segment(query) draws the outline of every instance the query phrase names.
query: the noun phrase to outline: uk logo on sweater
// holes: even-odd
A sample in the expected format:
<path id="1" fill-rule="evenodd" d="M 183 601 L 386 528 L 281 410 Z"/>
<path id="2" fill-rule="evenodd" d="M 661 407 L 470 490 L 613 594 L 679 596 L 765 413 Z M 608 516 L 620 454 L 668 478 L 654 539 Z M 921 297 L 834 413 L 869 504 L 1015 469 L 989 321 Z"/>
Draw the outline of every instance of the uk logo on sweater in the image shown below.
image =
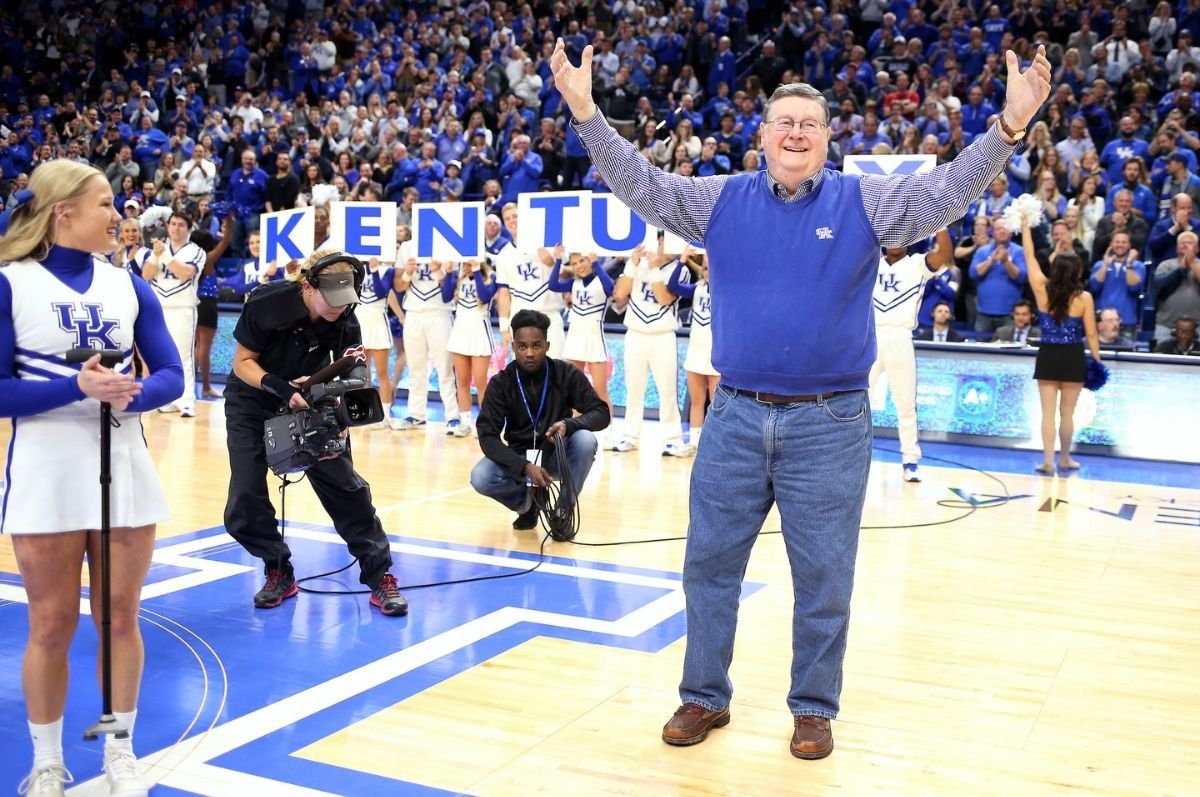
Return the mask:
<path id="1" fill-rule="evenodd" d="M 116 349 L 120 347 L 112 334 L 121 327 L 119 320 L 102 317 L 103 308 L 102 304 L 81 303 L 82 313 L 77 312 L 77 305 L 70 303 L 56 303 L 52 305 L 57 315 L 60 329 L 75 335 L 75 347 L 82 348 Z"/>
<path id="2" fill-rule="evenodd" d="M 832 228 L 828 227 L 821 227 L 816 229 L 816 235 L 819 240 L 834 240 L 834 234 Z"/>

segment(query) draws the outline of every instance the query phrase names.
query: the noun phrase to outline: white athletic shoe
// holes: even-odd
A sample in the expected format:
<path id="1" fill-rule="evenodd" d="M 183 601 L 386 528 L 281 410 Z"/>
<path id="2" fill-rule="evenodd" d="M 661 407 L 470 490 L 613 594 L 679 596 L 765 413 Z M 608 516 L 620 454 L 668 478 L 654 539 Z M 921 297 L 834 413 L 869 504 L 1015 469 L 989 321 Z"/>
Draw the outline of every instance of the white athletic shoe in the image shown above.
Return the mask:
<path id="1" fill-rule="evenodd" d="M 173 413 L 181 411 L 176 404 L 173 403 L 160 407 L 156 410 L 160 413 Z"/>
<path id="2" fill-rule="evenodd" d="M 403 419 L 391 419 L 388 424 L 392 430 L 401 431 L 405 431 L 424 428 L 428 423 L 423 419 L 419 419 L 409 416 Z"/>
<path id="3" fill-rule="evenodd" d="M 193 405 L 185 405 L 180 408 L 181 417 L 194 418 L 196 414 L 195 409 Z"/>
<path id="4" fill-rule="evenodd" d="M 111 797 L 147 797 L 150 787 L 142 773 L 136 757 L 131 750 L 119 749 L 110 749 L 105 751 L 103 768 L 109 785 Z"/>
<path id="5" fill-rule="evenodd" d="M 622 437 L 612 444 L 610 450 L 617 452 L 626 452 L 638 449 L 638 443 L 633 439 Z"/>
<path id="6" fill-rule="evenodd" d="M 463 438 L 471 436 L 473 428 L 469 421 L 464 420 L 460 421 L 451 421 L 448 425 L 454 425 L 449 433 L 458 438 Z"/>
<path id="7" fill-rule="evenodd" d="M 670 441 L 663 447 L 662 456 L 683 457 L 691 457 L 695 455 L 696 447 L 688 443 L 680 441 Z"/>
<path id="8" fill-rule="evenodd" d="M 920 482 L 921 480 L 919 473 L 918 465 L 915 463 L 905 463 L 903 466 L 903 478 L 905 482 Z"/>
<path id="9" fill-rule="evenodd" d="M 44 767 L 33 769 L 30 773 L 17 787 L 17 794 L 29 797 L 62 797 L 65 793 L 65 785 L 74 782 L 74 778 L 66 768 L 64 764 L 56 763 Z"/>

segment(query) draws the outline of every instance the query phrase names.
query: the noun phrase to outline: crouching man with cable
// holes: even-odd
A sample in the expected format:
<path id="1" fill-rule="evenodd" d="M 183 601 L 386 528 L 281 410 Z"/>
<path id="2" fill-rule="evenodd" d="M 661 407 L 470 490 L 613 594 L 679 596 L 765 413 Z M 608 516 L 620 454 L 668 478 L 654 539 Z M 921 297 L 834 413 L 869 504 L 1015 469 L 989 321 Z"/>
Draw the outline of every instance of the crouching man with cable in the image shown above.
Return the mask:
<path id="1" fill-rule="evenodd" d="M 541 511 L 552 538 L 562 541 L 572 539 L 578 528 L 576 502 L 595 458 L 598 443 L 595 434 L 610 425 L 609 408 L 592 387 L 583 372 L 568 363 L 547 357 L 550 319 L 539 311 L 523 310 L 511 317 L 513 362 L 489 381 L 475 430 L 485 457 L 471 470 L 471 486 L 519 514 L 512 526 L 519 531 L 535 528 Z"/>
<path id="2" fill-rule="evenodd" d="M 299 590 L 290 561 L 291 553 L 278 528 L 267 485 L 268 456 L 263 426 L 284 410 L 304 410 L 310 405 L 301 389 L 305 381 L 345 355 L 361 348 L 361 333 L 351 308 L 357 301 L 366 268 L 355 258 L 332 249 L 316 251 L 282 281 L 257 288 L 247 301 L 234 332 L 236 343 L 233 370 L 225 389 L 227 440 L 231 473 L 224 523 L 229 534 L 251 554 L 263 560 L 267 583 L 253 598 L 256 608 L 274 608 Z M 304 467 L 309 481 L 360 568 L 360 581 L 371 590 L 370 603 L 389 616 L 406 615 L 408 607 L 390 570 L 392 562 L 389 542 L 373 506 L 369 485 L 355 472 L 348 445 L 330 447 L 339 453 L 320 456 Z"/>

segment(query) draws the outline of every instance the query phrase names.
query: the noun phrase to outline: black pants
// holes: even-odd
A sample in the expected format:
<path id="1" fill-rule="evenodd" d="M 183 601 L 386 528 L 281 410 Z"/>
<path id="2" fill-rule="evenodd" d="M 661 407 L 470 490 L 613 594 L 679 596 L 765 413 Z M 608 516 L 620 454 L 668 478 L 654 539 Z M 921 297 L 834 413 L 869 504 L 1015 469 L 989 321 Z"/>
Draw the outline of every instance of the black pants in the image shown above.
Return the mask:
<path id="1" fill-rule="evenodd" d="M 266 570 L 274 569 L 281 560 L 284 571 L 290 568 L 290 551 L 278 529 L 276 514 L 268 494 L 266 457 L 263 439 L 263 424 L 274 415 L 252 399 L 245 399 L 227 394 L 225 413 L 231 474 L 224 522 L 227 532 L 252 555 L 264 560 Z M 374 588 L 392 564 L 389 542 L 374 509 L 369 485 L 354 470 L 351 455 L 348 451 L 334 459 L 318 462 L 307 471 L 307 478 L 338 533 L 359 563 L 361 583 Z"/>

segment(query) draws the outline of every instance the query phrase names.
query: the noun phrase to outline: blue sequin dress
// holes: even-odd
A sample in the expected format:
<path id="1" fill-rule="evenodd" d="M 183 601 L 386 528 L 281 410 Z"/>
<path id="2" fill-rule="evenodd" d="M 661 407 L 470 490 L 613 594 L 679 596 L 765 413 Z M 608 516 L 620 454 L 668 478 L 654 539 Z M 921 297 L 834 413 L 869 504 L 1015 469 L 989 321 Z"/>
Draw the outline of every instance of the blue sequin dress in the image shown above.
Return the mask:
<path id="1" fill-rule="evenodd" d="M 1050 314 L 1038 310 L 1041 340 L 1037 354 L 1033 379 L 1041 380 L 1083 383 L 1086 377 L 1085 333 L 1082 317 L 1067 317 L 1061 324 Z"/>

